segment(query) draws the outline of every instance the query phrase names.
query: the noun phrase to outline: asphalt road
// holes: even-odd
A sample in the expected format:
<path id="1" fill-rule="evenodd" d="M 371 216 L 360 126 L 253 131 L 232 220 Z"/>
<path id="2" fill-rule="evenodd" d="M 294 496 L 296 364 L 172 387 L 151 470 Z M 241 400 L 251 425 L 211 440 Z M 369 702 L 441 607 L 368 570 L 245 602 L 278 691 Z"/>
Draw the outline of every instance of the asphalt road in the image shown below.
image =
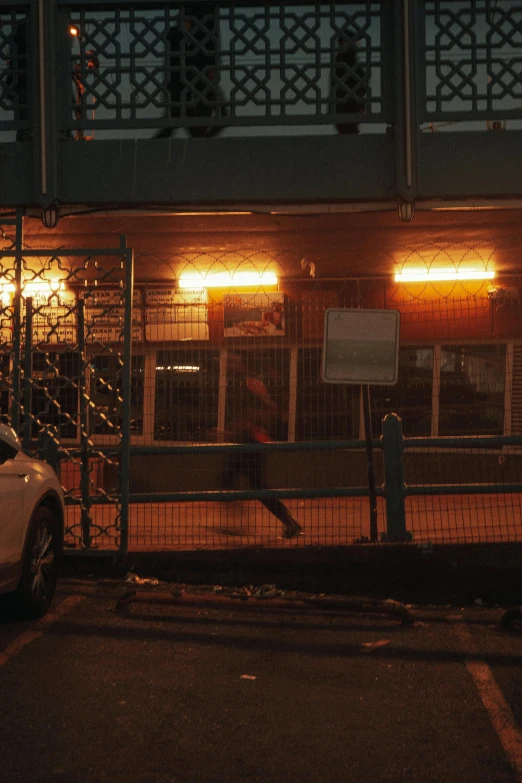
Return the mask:
<path id="1" fill-rule="evenodd" d="M 216 606 L 175 605 L 165 602 L 135 602 L 123 614 L 113 611 L 122 586 L 117 581 L 64 579 L 51 615 L 36 623 L 0 622 L 0 781 L 78 783 L 214 783 L 268 781 L 327 783 L 370 781 L 374 783 L 520 783 L 522 779 L 522 630 L 500 633 L 492 628 L 503 612 L 498 608 L 431 607 L 411 610 L 423 624 L 402 626 L 395 617 L 361 612 L 350 614 L 295 607 L 287 609 L 234 601 Z"/>

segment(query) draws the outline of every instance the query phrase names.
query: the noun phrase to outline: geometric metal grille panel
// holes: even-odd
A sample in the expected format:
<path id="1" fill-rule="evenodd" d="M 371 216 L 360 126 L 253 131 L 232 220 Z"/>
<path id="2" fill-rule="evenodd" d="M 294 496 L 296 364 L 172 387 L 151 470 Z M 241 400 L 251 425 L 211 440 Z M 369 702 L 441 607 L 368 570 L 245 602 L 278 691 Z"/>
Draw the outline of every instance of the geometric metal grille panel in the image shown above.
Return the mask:
<path id="1" fill-rule="evenodd" d="M 382 59 L 383 12 L 380 2 L 364 2 L 347 5 L 309 4 L 256 4 L 247 7 L 214 3 L 182 4 L 144 8 L 70 9 L 71 20 L 81 33 L 71 43 L 69 76 L 78 84 L 65 120 L 66 128 L 109 128 L 178 126 L 275 125 L 290 121 L 294 124 L 331 124 L 344 115 L 360 122 L 383 122 L 386 114 L 382 86 L 385 64 Z"/>
<path id="2" fill-rule="evenodd" d="M 19 140 L 24 138 L 23 132 L 29 125 L 28 73 L 31 53 L 27 41 L 30 20 L 22 8 L 13 7 L 9 10 L 1 9 L 0 15 L 0 130 L 17 128 Z"/>
<path id="3" fill-rule="evenodd" d="M 519 0 L 467 0 L 461 3 L 450 0 L 425 0 L 425 43 L 426 68 L 425 87 L 425 106 L 421 106 L 422 120 L 449 119 L 451 114 L 456 119 L 486 119 L 503 118 L 522 119 L 522 10 Z"/>
<path id="4" fill-rule="evenodd" d="M 11 388 L 6 388 L 7 395 L 20 409 L 20 433 L 25 451 L 38 454 L 54 464 L 60 476 L 67 505 L 66 546 L 119 548 L 128 520 L 128 504 L 123 477 L 124 455 L 129 445 L 128 407 L 125 403 L 125 343 L 131 339 L 132 285 L 126 268 L 131 251 L 123 248 L 107 250 L 46 250 L 0 251 L 0 277 L 2 291 L 0 361 L 11 352 L 15 330 L 20 334 L 21 383 L 18 392 L 12 385 L 12 375 L 7 364 L 7 377 L 11 376 Z M 11 411 L 2 411 L 9 422 Z M 111 369 L 110 378 L 106 371 L 108 364 Z M 16 284 L 17 273 L 22 286 Z"/>

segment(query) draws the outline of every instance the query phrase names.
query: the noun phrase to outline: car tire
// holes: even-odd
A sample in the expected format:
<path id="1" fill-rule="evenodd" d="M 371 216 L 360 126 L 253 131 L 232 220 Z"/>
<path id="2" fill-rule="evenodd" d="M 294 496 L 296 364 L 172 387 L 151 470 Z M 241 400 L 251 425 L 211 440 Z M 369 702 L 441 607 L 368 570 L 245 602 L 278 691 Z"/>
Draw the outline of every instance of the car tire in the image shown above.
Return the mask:
<path id="1" fill-rule="evenodd" d="M 61 547 L 60 527 L 55 516 L 49 508 L 41 506 L 35 511 L 28 533 L 23 557 L 21 578 L 16 589 L 11 595 L 11 611 L 18 619 L 36 619 L 43 616 L 51 605 L 56 589 Z"/>

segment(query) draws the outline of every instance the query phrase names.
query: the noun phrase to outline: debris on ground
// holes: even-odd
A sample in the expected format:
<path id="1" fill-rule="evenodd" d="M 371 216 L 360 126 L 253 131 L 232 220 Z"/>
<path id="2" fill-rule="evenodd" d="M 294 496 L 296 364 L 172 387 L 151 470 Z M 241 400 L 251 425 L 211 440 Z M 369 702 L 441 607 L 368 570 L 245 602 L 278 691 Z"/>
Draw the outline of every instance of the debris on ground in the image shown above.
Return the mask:
<path id="1" fill-rule="evenodd" d="M 235 599 L 246 600 L 253 595 L 253 589 L 250 585 L 242 588 L 234 590 L 230 595 L 230 597 Z"/>
<path id="2" fill-rule="evenodd" d="M 244 674 L 240 676 L 240 679 L 253 681 L 257 679 L 256 676 L 252 675 Z"/>
<path id="3" fill-rule="evenodd" d="M 258 598 L 263 598 L 265 599 L 285 596 L 285 592 L 281 590 L 277 589 L 276 584 L 266 584 L 261 586 L 256 590 L 255 595 Z"/>
<path id="4" fill-rule="evenodd" d="M 389 645 L 391 641 L 390 639 L 382 639 L 374 642 L 366 642 L 362 643 L 362 647 L 364 652 L 369 652 L 375 649 Z"/>
<path id="5" fill-rule="evenodd" d="M 159 580 L 155 578 L 141 578 L 136 574 L 132 572 L 128 572 L 124 582 L 127 584 L 131 584 L 143 586 L 156 586 L 159 584 Z"/>

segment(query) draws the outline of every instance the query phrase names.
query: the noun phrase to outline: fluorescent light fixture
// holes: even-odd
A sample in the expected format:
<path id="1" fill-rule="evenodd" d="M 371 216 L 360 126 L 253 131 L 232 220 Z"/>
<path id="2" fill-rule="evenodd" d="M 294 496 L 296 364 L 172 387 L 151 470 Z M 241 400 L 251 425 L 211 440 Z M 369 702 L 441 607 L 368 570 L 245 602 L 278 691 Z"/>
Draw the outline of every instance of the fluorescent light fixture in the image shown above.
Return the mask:
<path id="1" fill-rule="evenodd" d="M 43 296 L 51 296 L 53 293 L 57 293 L 64 290 L 65 288 L 63 281 L 55 280 L 33 280 L 22 283 L 22 294 L 25 298 Z"/>
<path id="2" fill-rule="evenodd" d="M 260 273 L 251 271 L 245 271 L 243 272 L 222 272 L 212 273 L 205 275 L 198 273 L 182 273 L 178 282 L 180 289 L 204 289 L 213 287 L 224 288 L 236 287 L 236 288 L 265 286 L 277 284 L 278 280 L 277 276 L 272 272 L 264 272 Z"/>
<path id="3" fill-rule="evenodd" d="M 403 271 L 395 274 L 395 282 L 428 282 L 472 280 L 490 280 L 495 278 L 495 271 L 478 270 L 474 269 L 457 269 L 450 267 L 427 270 L 413 269 Z"/>

